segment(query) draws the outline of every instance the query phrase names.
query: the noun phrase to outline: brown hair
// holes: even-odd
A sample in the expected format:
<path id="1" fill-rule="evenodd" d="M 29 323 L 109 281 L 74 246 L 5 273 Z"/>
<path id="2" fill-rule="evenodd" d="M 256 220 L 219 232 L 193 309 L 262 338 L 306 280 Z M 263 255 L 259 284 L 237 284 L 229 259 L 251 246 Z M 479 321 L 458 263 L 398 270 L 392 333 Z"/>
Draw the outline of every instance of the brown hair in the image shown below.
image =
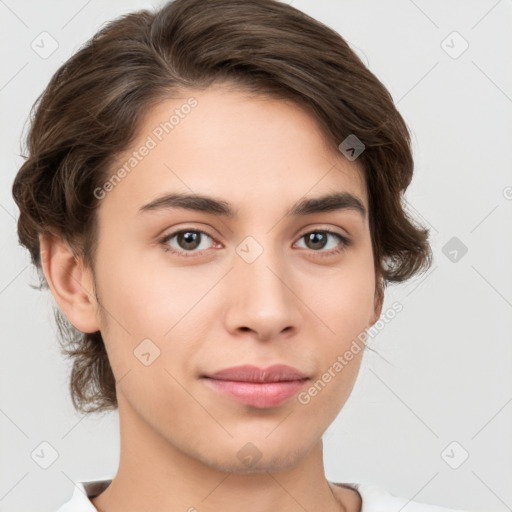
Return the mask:
<path id="1" fill-rule="evenodd" d="M 431 266 L 431 256 L 427 230 L 415 225 L 403 207 L 403 195 L 412 178 L 413 166 L 409 132 L 388 91 L 367 68 L 338 33 L 289 5 L 275 0 L 174 0 L 156 12 L 140 11 L 123 16 L 106 25 L 58 70 L 32 108 L 30 130 L 27 137 L 28 154 L 14 181 L 13 194 L 20 211 L 18 226 L 19 240 L 30 252 L 33 263 L 38 269 L 42 287 L 48 287 L 41 271 L 39 235 L 63 237 L 92 270 L 97 239 L 96 210 L 99 201 L 93 191 L 103 183 L 115 158 L 133 142 L 142 116 L 151 106 L 188 88 L 203 89 L 216 82 L 235 85 L 251 92 L 291 99 L 309 109 L 325 132 L 326 139 L 335 148 L 352 133 L 365 144 L 365 151 L 357 158 L 364 171 L 370 207 L 370 229 L 375 261 L 376 292 L 382 300 L 386 283 L 403 281 Z M 62 340 L 61 349 L 74 361 L 69 386 L 74 407 L 81 412 L 99 412 L 117 408 L 115 381 L 100 332 L 82 334 L 72 326 L 57 308 L 55 312 Z"/>

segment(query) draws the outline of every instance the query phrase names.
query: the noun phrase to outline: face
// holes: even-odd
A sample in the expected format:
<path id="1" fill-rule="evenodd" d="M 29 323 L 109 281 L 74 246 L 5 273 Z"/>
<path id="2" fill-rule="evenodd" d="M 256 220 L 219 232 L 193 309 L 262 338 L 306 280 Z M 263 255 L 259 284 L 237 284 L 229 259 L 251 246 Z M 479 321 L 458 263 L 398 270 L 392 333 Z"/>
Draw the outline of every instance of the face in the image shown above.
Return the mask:
<path id="1" fill-rule="evenodd" d="M 361 168 L 328 146 L 313 116 L 292 102 L 250 95 L 218 87 L 183 93 L 182 98 L 165 101 L 146 114 L 135 142 L 111 169 L 118 177 L 98 191 L 99 244 L 95 257 L 95 286 L 102 306 L 97 316 L 116 380 L 121 420 L 139 422 L 171 446 L 207 466 L 238 472 L 247 470 L 247 455 L 252 455 L 251 472 L 290 468 L 316 444 L 348 398 L 357 375 L 363 350 L 353 350 L 354 342 L 377 318 L 374 265 L 368 219 L 368 200 Z M 223 381 L 205 377 L 234 366 L 249 365 L 262 369 L 279 364 L 295 368 L 303 377 L 279 374 L 289 382 L 240 384 L 232 374 Z M 337 208 L 293 208 L 302 202 L 338 193 Z M 160 199 L 173 194 L 205 196 L 215 201 L 195 201 Z M 164 124 L 175 113 L 172 128 Z M 349 362 L 343 355 L 353 352 Z M 128 162 L 124 173 L 117 171 Z"/>

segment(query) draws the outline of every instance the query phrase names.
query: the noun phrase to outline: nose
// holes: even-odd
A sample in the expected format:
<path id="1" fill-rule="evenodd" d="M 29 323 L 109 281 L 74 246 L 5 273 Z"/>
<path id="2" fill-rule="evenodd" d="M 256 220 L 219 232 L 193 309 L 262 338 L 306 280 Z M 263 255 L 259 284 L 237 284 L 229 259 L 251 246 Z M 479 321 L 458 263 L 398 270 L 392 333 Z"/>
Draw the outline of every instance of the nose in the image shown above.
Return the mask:
<path id="1" fill-rule="evenodd" d="M 301 302 L 294 285 L 292 268 L 286 266 L 282 257 L 268 249 L 264 250 L 251 264 L 235 253 L 234 266 L 228 277 L 226 296 L 228 301 L 225 320 L 228 331 L 236 335 L 245 332 L 250 332 L 259 340 L 269 340 L 281 336 L 290 336 L 299 329 L 301 318 Z"/>

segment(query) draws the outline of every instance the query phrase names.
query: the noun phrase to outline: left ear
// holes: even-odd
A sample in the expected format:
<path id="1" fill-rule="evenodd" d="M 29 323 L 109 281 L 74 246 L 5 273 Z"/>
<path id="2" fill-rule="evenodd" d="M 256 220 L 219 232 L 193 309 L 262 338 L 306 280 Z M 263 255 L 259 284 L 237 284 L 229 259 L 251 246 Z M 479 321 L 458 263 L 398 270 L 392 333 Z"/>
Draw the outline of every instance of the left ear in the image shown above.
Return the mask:
<path id="1" fill-rule="evenodd" d="M 374 325 L 380 317 L 382 312 L 383 305 L 384 299 L 384 291 L 382 278 L 379 278 L 377 281 L 375 293 L 374 298 L 374 312 L 371 319 L 368 327 Z"/>

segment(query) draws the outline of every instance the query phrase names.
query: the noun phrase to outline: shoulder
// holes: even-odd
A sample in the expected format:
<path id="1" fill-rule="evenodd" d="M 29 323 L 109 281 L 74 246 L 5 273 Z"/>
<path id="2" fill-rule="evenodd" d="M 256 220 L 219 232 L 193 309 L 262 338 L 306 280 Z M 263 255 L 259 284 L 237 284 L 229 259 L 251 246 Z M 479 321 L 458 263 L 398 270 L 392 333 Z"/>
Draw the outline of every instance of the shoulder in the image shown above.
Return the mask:
<path id="1" fill-rule="evenodd" d="M 394 495 L 381 486 L 366 482 L 360 482 L 356 483 L 332 483 L 343 488 L 349 488 L 358 492 L 360 496 L 362 505 L 359 512 L 478 512 L 473 510 L 465 510 L 442 507 L 437 505 L 429 504 Z"/>
<path id="2" fill-rule="evenodd" d="M 76 482 L 71 498 L 59 507 L 55 512 L 98 512 L 91 501 L 91 499 L 105 490 L 111 482 L 111 479 L 104 479 L 102 480 L 98 480 L 82 482 Z"/>

